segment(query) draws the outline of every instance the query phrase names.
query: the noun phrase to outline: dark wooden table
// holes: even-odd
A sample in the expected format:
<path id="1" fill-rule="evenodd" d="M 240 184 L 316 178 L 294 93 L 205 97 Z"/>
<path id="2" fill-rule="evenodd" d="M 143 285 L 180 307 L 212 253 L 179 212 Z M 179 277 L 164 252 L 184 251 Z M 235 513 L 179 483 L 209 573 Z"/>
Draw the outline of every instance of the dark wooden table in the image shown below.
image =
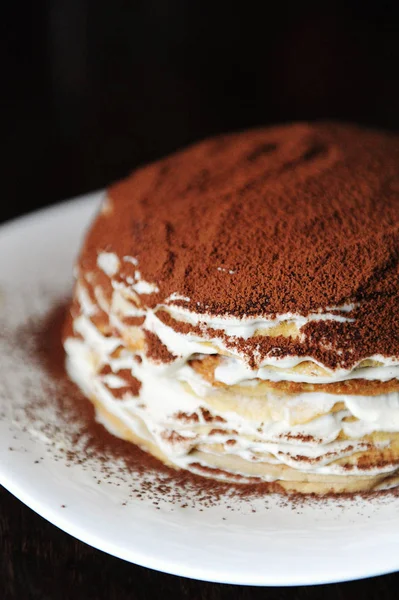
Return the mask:
<path id="1" fill-rule="evenodd" d="M 6 2 L 2 8 L 2 33 L 0 37 L 0 58 L 2 62 L 1 129 L 3 149 L 0 210 L 0 222 L 65 198 L 99 188 L 120 177 L 136 165 L 158 157 L 206 135 L 261 124 L 308 118 L 338 118 L 397 130 L 399 123 L 398 33 L 399 5 L 395 2 L 378 3 L 374 0 L 335 2 L 303 2 L 287 7 L 285 2 L 273 3 L 273 11 L 260 16 L 243 3 L 238 13 L 213 1 L 209 10 L 201 0 L 157 0 L 138 2 L 108 2 L 104 0 L 53 0 L 49 2 Z M 330 598 L 393 599 L 398 597 L 399 574 L 350 583 L 316 587 L 271 589 L 209 584 L 161 574 L 123 562 L 80 543 L 36 515 L 7 492 L 0 489 L 0 600 L 116 600 L 150 598 L 224 599 L 269 598 Z"/>

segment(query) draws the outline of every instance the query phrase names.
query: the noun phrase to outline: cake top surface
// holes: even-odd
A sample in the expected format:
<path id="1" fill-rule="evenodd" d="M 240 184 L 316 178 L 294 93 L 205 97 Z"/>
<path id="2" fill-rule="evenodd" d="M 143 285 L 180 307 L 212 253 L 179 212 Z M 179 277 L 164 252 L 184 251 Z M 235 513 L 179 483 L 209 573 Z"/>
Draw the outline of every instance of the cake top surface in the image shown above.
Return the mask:
<path id="1" fill-rule="evenodd" d="M 181 305 L 195 312 L 236 317 L 293 313 L 301 314 L 354 304 L 372 302 L 381 314 L 381 297 L 399 321 L 399 139 L 395 136 L 335 123 L 286 125 L 221 136 L 207 140 L 134 172 L 108 190 L 113 209 L 98 219 L 87 239 L 82 259 L 103 250 L 137 258 L 141 276 L 158 287 L 157 302 L 176 294 L 185 298 Z"/>

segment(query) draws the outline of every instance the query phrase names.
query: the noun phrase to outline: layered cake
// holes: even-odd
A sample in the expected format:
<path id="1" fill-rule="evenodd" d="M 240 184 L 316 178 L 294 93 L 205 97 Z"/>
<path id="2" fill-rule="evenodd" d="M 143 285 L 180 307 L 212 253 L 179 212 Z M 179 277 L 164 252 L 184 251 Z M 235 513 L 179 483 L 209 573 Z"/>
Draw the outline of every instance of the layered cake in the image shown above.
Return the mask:
<path id="1" fill-rule="evenodd" d="M 112 433 L 142 447 L 165 464 L 211 478 L 238 483 L 266 483 L 265 489 L 318 494 L 379 490 L 399 485 L 399 138 L 351 126 L 326 123 L 283 126 L 212 138 L 137 171 L 108 189 L 98 215 L 88 233 L 76 267 L 76 284 L 65 339 L 68 373 L 95 406 L 97 419 Z"/>

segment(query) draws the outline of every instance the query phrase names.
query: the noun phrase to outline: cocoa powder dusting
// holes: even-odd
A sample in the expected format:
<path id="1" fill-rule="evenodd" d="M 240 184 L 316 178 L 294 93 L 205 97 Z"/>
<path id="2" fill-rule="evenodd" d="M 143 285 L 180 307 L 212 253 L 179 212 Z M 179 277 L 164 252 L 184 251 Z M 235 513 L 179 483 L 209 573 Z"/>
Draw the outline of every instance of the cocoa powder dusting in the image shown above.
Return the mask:
<path id="1" fill-rule="evenodd" d="M 255 315 L 272 316 L 289 312 L 305 315 L 313 311 L 355 303 L 355 322 L 345 323 L 313 321 L 306 326 L 304 346 L 289 338 L 274 339 L 272 343 L 282 354 L 311 355 L 333 369 L 338 365 L 349 367 L 371 354 L 399 356 L 399 137 L 351 126 L 325 123 L 321 124 L 299 124 L 262 129 L 210 139 L 141 169 L 109 189 L 113 212 L 99 215 L 86 240 L 80 262 L 82 272 L 96 269 L 97 254 L 101 249 L 138 258 L 142 278 L 158 285 L 159 293 L 140 296 L 144 305 L 151 306 L 161 303 L 174 292 L 189 298 L 188 302 L 179 299 L 174 302 L 197 312 L 241 317 Z M 316 341 L 326 338 L 331 348 L 323 351 Z M 264 341 L 258 352 L 269 352 L 268 341 Z M 254 353 L 247 343 L 245 351 Z"/>
<path id="2" fill-rule="evenodd" d="M 176 358 L 160 340 L 154 333 L 147 330 L 143 330 L 145 335 L 146 345 L 146 356 L 150 358 L 155 361 L 166 363 L 171 362 Z"/>
<path id="3" fill-rule="evenodd" d="M 123 395 L 127 392 L 131 393 L 134 396 L 138 396 L 141 388 L 141 383 L 138 379 L 134 377 L 129 369 L 122 369 L 117 372 L 117 376 L 124 380 L 127 385 L 119 390 L 124 390 Z M 118 388 L 113 388 L 112 393 L 118 392 Z"/>

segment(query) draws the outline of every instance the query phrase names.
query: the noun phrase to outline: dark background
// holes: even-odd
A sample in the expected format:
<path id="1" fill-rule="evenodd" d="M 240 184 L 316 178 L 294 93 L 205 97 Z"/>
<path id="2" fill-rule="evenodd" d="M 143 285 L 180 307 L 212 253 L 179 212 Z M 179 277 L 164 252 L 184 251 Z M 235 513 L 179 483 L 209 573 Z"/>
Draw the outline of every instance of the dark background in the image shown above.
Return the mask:
<path id="1" fill-rule="evenodd" d="M 399 123 L 399 5 L 398 1 L 292 2 L 240 2 L 237 10 L 231 3 L 190 0 L 56 0 L 2 3 L 0 25 L 1 95 L 1 180 L 0 221 L 81 193 L 97 189 L 122 176 L 138 164 L 155 159 L 193 141 L 212 134 L 257 125 L 303 119 L 340 119 L 397 131 Z M 3 491 L 0 495 L 0 596 L 5 599 L 112 599 L 173 597 L 190 599 L 307 598 L 397 598 L 399 575 L 395 575 L 364 582 L 290 590 L 267 590 L 199 583 L 159 574 L 127 564 L 93 550 L 55 529 Z"/>
<path id="2" fill-rule="evenodd" d="M 33 208 L 98 188 L 126 174 L 133 166 L 159 157 L 193 141 L 218 132 L 283 121 L 328 118 L 349 120 L 395 130 L 399 124 L 399 3 L 395 0 L 348 0 L 341 2 L 241 1 L 237 10 L 228 2 L 197 0 L 48 0 L 2 2 L 0 47 L 2 63 L 1 110 L 3 155 L 1 217 L 5 219 Z"/>

